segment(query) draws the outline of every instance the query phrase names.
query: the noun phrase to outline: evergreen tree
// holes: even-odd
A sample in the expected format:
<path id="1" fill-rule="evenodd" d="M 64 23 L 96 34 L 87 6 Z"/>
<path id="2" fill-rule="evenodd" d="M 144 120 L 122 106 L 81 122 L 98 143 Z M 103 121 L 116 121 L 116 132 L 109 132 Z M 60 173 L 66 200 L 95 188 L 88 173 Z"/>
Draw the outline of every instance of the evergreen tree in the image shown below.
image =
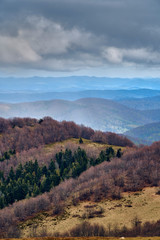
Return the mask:
<path id="1" fill-rule="evenodd" d="M 4 194 L 3 196 L 1 192 L 0 195 L 0 209 L 4 208 L 6 204 Z"/>
<path id="2" fill-rule="evenodd" d="M 113 148 L 111 147 L 110 147 L 106 149 L 107 161 L 110 161 L 111 158 L 115 156 L 115 153 Z"/>
<path id="3" fill-rule="evenodd" d="M 117 150 L 117 152 L 116 157 L 121 158 L 122 155 L 121 148 Z"/>
<path id="4" fill-rule="evenodd" d="M 22 177 L 23 169 L 22 164 L 19 164 L 16 170 L 16 180 L 20 177 Z"/>
<path id="5" fill-rule="evenodd" d="M 55 164 L 51 158 L 51 161 L 49 165 L 49 170 L 53 173 L 54 173 L 56 168 L 55 165 Z"/>
<path id="6" fill-rule="evenodd" d="M 15 174 L 13 170 L 13 167 L 11 167 L 11 169 L 9 173 L 8 181 L 10 182 L 10 180 L 14 180 L 15 178 Z"/>
<path id="7" fill-rule="evenodd" d="M 33 190 L 32 194 L 34 198 L 35 197 L 40 194 L 40 190 L 38 186 L 37 186 L 35 182 L 33 189 Z"/>
<path id="8" fill-rule="evenodd" d="M 56 160 L 59 166 L 60 169 L 61 167 L 62 159 L 63 155 L 62 151 L 56 154 Z"/>
<path id="9" fill-rule="evenodd" d="M 83 142 L 82 138 L 80 136 L 79 140 L 79 144 L 82 144 Z"/>

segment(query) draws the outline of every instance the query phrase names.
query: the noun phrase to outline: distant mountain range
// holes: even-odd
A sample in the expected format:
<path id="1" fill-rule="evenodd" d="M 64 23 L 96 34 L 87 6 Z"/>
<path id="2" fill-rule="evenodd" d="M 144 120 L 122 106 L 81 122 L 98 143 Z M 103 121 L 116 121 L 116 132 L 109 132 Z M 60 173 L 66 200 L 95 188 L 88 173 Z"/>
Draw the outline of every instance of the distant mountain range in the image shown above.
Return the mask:
<path id="1" fill-rule="evenodd" d="M 159 135 L 159 128 L 157 128 L 157 122 L 160 122 L 160 79 L 144 79 L 136 78 L 132 79 L 124 78 L 89 77 L 85 76 L 72 76 L 70 77 L 46 77 L 18 78 L 0 78 L 0 117 L 8 118 L 17 117 L 30 117 L 41 118 L 47 116 L 49 116 L 60 121 L 65 120 L 74 121 L 79 124 L 83 124 L 97 130 L 108 131 L 119 133 L 125 133 L 136 142 L 142 142 L 149 143 L 155 140 L 160 140 Z M 144 131 L 144 135 L 140 133 Z"/>
<path id="2" fill-rule="evenodd" d="M 152 105 L 156 106 L 157 102 L 159 102 L 160 98 L 160 90 L 145 89 L 141 89 L 127 90 L 121 89 L 123 90 L 89 90 L 73 92 L 36 92 L 38 91 L 32 92 L 0 92 L 0 102 L 15 103 L 26 102 L 41 101 L 57 99 L 67 100 L 72 101 L 77 100 L 81 98 L 102 98 L 106 99 L 119 100 L 119 102 L 127 106 L 132 108 L 145 109 L 144 105 L 145 106 L 152 106 Z M 155 97 L 153 100 L 150 98 Z"/>
<path id="3" fill-rule="evenodd" d="M 62 92 L 75 91 L 94 90 L 92 89 L 101 90 L 111 90 L 126 89 L 134 89 L 145 88 L 149 89 L 160 90 L 160 79 L 156 78 L 150 78 L 146 79 L 138 78 L 115 78 L 99 77 L 77 76 L 72 76 L 68 77 L 40 77 L 18 78 L 12 78 L 14 77 L 6 78 L 0 78 L 0 92 L 27 92 Z"/>
<path id="4" fill-rule="evenodd" d="M 0 104 L 0 116 L 5 118 L 18 117 L 30 117 L 41 118 L 45 116 L 49 116 L 60 121 L 65 120 L 70 121 L 74 121 L 79 124 L 83 124 L 98 130 L 109 131 L 120 133 L 123 133 L 133 128 L 149 123 L 160 121 L 160 109 L 154 110 L 144 111 L 129 108 L 115 101 L 97 98 L 84 98 L 74 101 L 59 100 L 45 101 L 31 102 L 27 103 L 9 104 Z"/>

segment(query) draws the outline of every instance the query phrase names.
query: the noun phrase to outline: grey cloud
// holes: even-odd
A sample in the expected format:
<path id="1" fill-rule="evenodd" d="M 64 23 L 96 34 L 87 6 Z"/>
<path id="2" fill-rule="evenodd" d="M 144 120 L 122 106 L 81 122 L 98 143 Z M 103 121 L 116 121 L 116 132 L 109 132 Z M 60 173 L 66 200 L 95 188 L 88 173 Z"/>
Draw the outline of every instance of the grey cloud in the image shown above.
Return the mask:
<path id="1" fill-rule="evenodd" d="M 158 0 L 102 0 L 22 0 L 1 0 L 0 15 L 0 62 L 2 66 L 12 67 L 16 65 L 18 67 L 59 71 L 73 71 L 78 69 L 110 66 L 111 65 L 118 66 L 131 64 L 149 67 L 157 66 L 160 62 L 160 48 L 159 44 L 160 38 L 160 29 L 159 25 L 160 19 L 160 4 Z"/>
<path id="2" fill-rule="evenodd" d="M 130 64 L 128 63 L 136 64 L 140 63 L 145 64 L 160 64 L 160 53 L 152 51 L 153 50 L 142 48 L 138 49 L 122 49 L 113 47 L 109 47 L 109 48 L 104 49 L 103 54 L 104 58 L 106 58 L 109 62 L 114 64 L 121 63 Z"/>
<path id="3" fill-rule="evenodd" d="M 0 62 L 5 63 L 9 63 L 14 64 L 27 62 L 34 62 L 40 60 L 40 56 L 34 51 L 24 39 L 11 37 L 0 36 Z"/>
<path id="4" fill-rule="evenodd" d="M 26 28 L 19 27 L 17 32 L 17 36 L 7 35 L 0 35 L 0 64 L 10 64 L 17 66 L 18 62 L 22 67 L 26 63 L 28 67 L 33 68 L 44 68 L 52 70 L 63 70 L 63 68 L 66 70 L 76 69 L 83 65 L 83 68 L 88 61 L 87 52 L 92 52 L 92 47 L 96 41 L 98 42 L 97 38 L 90 33 L 80 29 L 76 28 L 66 29 L 60 24 L 39 16 L 28 16 L 25 20 Z M 94 55 L 90 57 L 94 59 Z M 86 57 L 86 62 L 84 57 L 84 56 Z M 83 63 L 81 63 L 81 57 Z"/>
<path id="5" fill-rule="evenodd" d="M 68 49 L 72 47 L 73 45 L 77 45 L 80 48 L 88 49 L 90 47 L 92 39 L 92 34 L 86 32 L 76 28 L 66 29 L 60 24 L 46 19 L 47 18 L 39 17 L 33 17 L 28 17 L 27 21 L 30 25 L 27 29 L 23 29 L 19 31 L 19 35 L 24 39 L 25 39 L 29 42 L 33 49 L 34 49 L 38 52 L 43 55 L 50 54 L 59 54 L 66 53 Z"/>

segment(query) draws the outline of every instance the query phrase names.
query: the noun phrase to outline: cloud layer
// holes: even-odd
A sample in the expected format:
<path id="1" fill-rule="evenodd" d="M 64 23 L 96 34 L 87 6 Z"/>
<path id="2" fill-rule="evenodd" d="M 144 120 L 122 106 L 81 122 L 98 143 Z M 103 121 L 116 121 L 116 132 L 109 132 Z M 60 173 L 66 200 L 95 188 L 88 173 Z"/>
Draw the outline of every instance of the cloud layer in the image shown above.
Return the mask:
<path id="1" fill-rule="evenodd" d="M 18 71 L 23 69 L 24 73 L 28 70 L 36 71 L 40 70 L 56 72 L 71 72 L 85 70 L 91 71 L 96 69 L 99 71 L 104 68 L 109 69 L 113 68 L 122 69 L 143 68 L 143 70 L 152 69 L 159 70 L 160 58 L 160 28 L 159 24 L 160 20 L 160 4 L 158 0 L 126 0 L 98 0 L 44 0 L 1 0 L 0 17 L 0 66 L 7 71 L 14 68 Z"/>

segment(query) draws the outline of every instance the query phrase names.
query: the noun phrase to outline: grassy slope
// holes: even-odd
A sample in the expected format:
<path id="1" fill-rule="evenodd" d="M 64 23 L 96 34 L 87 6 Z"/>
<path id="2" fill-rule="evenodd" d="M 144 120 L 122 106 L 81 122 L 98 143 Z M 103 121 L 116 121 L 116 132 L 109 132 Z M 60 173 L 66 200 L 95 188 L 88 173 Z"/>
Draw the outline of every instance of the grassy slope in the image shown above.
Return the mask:
<path id="1" fill-rule="evenodd" d="M 66 148 L 70 148 L 70 146 L 75 146 L 76 150 L 79 146 L 80 147 L 87 150 L 88 149 L 96 149 L 100 152 L 101 150 L 105 150 L 108 147 L 112 147 L 116 152 L 120 147 L 123 151 L 125 148 L 126 147 L 123 147 L 111 145 L 106 144 L 102 143 L 97 143 L 90 140 L 89 140 L 82 138 L 83 142 L 83 144 L 79 144 L 79 139 L 75 138 L 70 138 L 72 139 L 65 140 L 61 142 L 58 142 L 51 144 L 46 145 L 44 149 L 46 153 L 52 152 L 53 149 L 57 147 L 61 147 L 62 150 L 65 150 Z"/>
<path id="2" fill-rule="evenodd" d="M 51 212 L 46 213 L 42 213 L 32 219 L 28 220 L 20 225 L 22 229 L 24 237 L 29 236 L 30 229 L 34 226 L 38 226 L 37 231 L 41 231 L 45 227 L 48 233 L 58 232 L 62 233 L 70 229 L 85 220 L 89 221 L 91 223 L 96 223 L 104 225 L 107 230 L 109 227 L 113 228 L 116 226 L 120 228 L 124 226 L 130 227 L 132 226 L 132 222 L 135 217 L 138 217 L 142 223 L 149 221 L 156 221 L 160 219 L 160 196 L 156 194 L 157 188 L 153 187 L 151 188 L 145 188 L 142 192 L 132 193 L 124 193 L 122 199 L 118 200 L 105 200 L 101 202 L 96 203 L 88 202 L 82 202 L 76 206 L 69 204 L 64 213 L 59 216 L 55 216 L 51 215 Z M 87 216 L 89 211 L 99 211 L 101 208 L 105 211 L 101 214 L 95 214 L 93 218 L 84 218 L 84 216 Z M 85 207 L 89 205 L 91 207 Z"/>

